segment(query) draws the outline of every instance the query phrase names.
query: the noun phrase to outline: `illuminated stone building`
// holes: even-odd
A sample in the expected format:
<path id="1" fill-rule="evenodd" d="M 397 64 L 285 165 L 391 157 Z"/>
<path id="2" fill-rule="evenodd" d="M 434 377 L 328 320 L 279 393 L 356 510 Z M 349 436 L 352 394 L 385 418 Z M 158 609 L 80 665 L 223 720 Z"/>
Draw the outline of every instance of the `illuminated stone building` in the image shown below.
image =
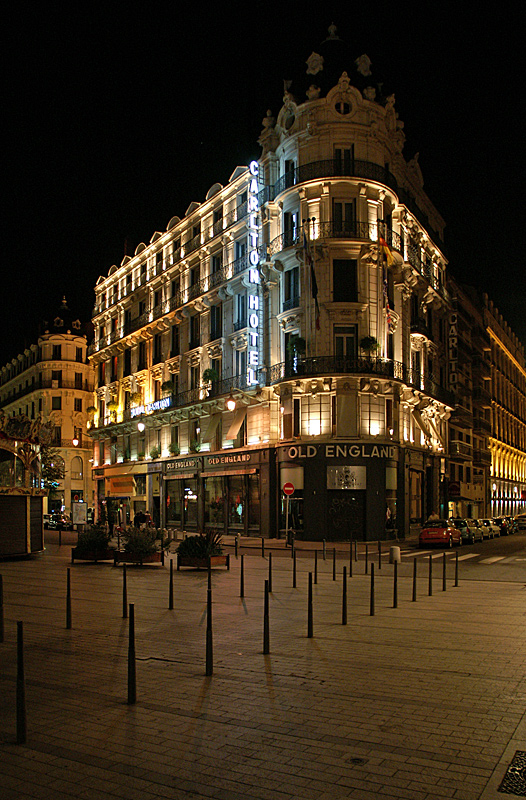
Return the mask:
<path id="1" fill-rule="evenodd" d="M 484 320 L 489 335 L 491 351 L 491 406 L 492 428 L 489 444 L 491 452 L 491 512 L 492 516 L 513 515 L 526 511 L 526 368 L 524 348 L 487 295 L 484 295 Z"/>
<path id="2" fill-rule="evenodd" d="M 262 149 L 260 159 L 235 170 L 227 185 L 213 184 L 204 201 L 191 204 L 182 218 L 176 217 L 96 282 L 95 339 L 89 354 L 96 371 L 97 410 L 89 433 L 95 441 L 94 472 L 100 509 L 129 516 L 147 507 L 157 523 L 190 531 L 213 526 L 226 532 L 275 536 L 285 525 L 282 485 L 293 483 L 289 520 L 301 538 L 383 538 L 396 529 L 403 535 L 433 512 L 446 513 L 447 420 L 455 405 L 447 387 L 447 324 L 449 312 L 442 238 L 444 222 L 425 193 L 417 158 L 403 157 L 404 134 L 393 95 L 383 96 L 366 55 L 351 54 L 333 29 L 289 85 L 277 119 L 268 111 L 259 141 Z"/>
<path id="3" fill-rule="evenodd" d="M 85 433 L 93 400 L 94 381 L 92 368 L 87 361 L 87 336 L 85 327 L 69 309 L 65 299 L 58 309 L 43 326 L 38 341 L 1 368 L 0 375 L 0 408 L 9 416 L 24 415 L 31 420 L 41 419 L 53 423 L 54 429 L 51 446 L 59 451 L 57 457 L 63 461 L 65 476 L 59 485 L 56 496 L 50 499 L 48 511 L 64 511 L 71 514 L 71 505 L 75 500 L 84 501 L 91 507 L 93 502 L 92 477 L 92 460 L 93 443 Z"/>

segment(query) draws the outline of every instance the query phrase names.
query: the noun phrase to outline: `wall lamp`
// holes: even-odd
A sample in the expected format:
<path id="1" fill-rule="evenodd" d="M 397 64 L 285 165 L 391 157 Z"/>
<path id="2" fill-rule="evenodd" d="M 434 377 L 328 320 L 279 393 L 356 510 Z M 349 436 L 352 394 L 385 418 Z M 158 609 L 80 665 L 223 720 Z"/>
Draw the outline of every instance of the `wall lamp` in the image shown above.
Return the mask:
<path id="1" fill-rule="evenodd" d="M 226 402 L 226 406 L 229 411 L 234 411 L 236 407 L 236 402 L 232 394 L 232 392 L 230 392 L 230 394 Z"/>

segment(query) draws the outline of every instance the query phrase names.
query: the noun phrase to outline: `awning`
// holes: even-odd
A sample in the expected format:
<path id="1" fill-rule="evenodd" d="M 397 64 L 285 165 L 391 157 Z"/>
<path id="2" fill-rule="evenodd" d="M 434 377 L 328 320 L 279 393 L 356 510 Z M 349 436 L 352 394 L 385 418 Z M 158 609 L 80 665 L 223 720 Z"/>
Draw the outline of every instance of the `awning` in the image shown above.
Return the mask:
<path id="1" fill-rule="evenodd" d="M 189 472 L 173 473 L 163 475 L 164 480 L 188 479 L 195 478 L 197 473 L 194 471 L 193 472 Z"/>
<path id="2" fill-rule="evenodd" d="M 135 494 L 135 482 L 132 475 L 123 475 L 121 476 L 115 476 L 107 478 L 106 493 L 109 496 L 131 496 Z"/>
<path id="3" fill-rule="evenodd" d="M 208 426 L 205 433 L 203 437 L 203 442 L 210 442 L 214 436 L 221 418 L 221 412 L 216 414 L 212 415 L 209 421 Z"/>
<path id="4" fill-rule="evenodd" d="M 226 440 L 234 440 L 237 436 L 244 420 L 247 412 L 247 408 L 245 406 L 244 408 L 237 410 L 231 425 L 226 435 Z"/>
<path id="5" fill-rule="evenodd" d="M 257 472 L 257 468 L 251 468 L 247 467 L 245 468 L 239 468 L 231 470 L 226 468 L 222 470 L 210 471 L 205 472 L 201 473 L 202 477 L 206 478 L 211 477 L 234 476 L 249 474 L 254 474 Z"/>

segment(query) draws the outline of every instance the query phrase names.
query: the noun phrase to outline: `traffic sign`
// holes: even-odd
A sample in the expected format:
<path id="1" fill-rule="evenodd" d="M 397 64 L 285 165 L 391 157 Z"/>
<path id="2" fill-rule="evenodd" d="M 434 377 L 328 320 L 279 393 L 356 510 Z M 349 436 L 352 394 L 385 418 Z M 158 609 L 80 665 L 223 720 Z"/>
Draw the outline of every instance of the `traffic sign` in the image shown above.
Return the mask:
<path id="1" fill-rule="evenodd" d="M 288 496 L 293 494 L 294 492 L 294 485 L 290 482 L 288 482 L 284 484 L 283 489 L 284 494 Z"/>

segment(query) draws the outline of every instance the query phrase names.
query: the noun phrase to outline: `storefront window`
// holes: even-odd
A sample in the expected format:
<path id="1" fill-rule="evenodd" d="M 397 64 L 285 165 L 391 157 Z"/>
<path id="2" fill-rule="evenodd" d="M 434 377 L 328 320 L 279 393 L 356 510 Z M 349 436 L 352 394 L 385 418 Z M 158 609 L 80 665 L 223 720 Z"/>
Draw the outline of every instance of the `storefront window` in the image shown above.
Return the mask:
<path id="1" fill-rule="evenodd" d="M 249 501 L 248 505 L 249 515 L 248 524 L 249 528 L 259 528 L 260 522 L 260 500 L 259 479 L 259 475 L 248 475 L 248 493 Z"/>
<path id="2" fill-rule="evenodd" d="M 245 520 L 244 476 L 233 476 L 228 479 L 229 484 L 228 503 L 228 522 L 229 528 L 244 528 Z"/>
<path id="3" fill-rule="evenodd" d="M 204 511 L 206 524 L 222 527 L 224 526 L 224 485 L 225 477 L 210 477 L 205 479 L 205 507 Z"/>
<path id="4" fill-rule="evenodd" d="M 197 528 L 197 479 L 188 479 L 183 482 L 184 524 L 186 528 Z"/>
<path id="5" fill-rule="evenodd" d="M 182 481 L 176 480 L 170 480 L 166 482 L 166 521 L 169 526 L 182 527 L 182 514 L 181 489 Z"/>

